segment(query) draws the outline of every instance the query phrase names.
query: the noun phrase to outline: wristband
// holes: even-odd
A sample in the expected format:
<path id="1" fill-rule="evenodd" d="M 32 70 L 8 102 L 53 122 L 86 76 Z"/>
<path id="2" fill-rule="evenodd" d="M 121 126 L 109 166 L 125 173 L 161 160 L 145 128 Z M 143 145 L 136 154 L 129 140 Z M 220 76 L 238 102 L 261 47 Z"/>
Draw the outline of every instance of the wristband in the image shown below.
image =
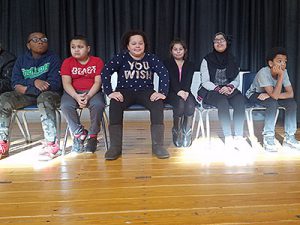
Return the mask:
<path id="1" fill-rule="evenodd" d="M 232 89 L 234 89 L 235 88 L 233 84 L 227 84 L 226 86 Z"/>
<path id="2" fill-rule="evenodd" d="M 219 92 L 220 88 L 221 90 L 220 86 L 216 86 L 214 90 L 214 91 Z"/>

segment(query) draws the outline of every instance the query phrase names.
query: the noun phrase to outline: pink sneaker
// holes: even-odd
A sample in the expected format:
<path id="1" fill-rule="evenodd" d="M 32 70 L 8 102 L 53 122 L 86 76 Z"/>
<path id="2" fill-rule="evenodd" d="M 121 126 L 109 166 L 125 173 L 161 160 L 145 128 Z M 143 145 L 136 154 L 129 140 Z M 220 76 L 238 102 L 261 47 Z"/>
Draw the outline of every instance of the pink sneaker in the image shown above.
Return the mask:
<path id="1" fill-rule="evenodd" d="M 60 155 L 60 148 L 58 143 L 54 142 L 48 142 L 44 144 L 43 149 L 39 154 L 39 160 L 42 161 L 47 161 L 52 159 Z"/>
<path id="2" fill-rule="evenodd" d="M 0 141 L 0 159 L 8 156 L 8 152 L 9 148 L 8 146 L 9 146 L 7 142 L 8 141 L 2 141 L 4 140 Z"/>

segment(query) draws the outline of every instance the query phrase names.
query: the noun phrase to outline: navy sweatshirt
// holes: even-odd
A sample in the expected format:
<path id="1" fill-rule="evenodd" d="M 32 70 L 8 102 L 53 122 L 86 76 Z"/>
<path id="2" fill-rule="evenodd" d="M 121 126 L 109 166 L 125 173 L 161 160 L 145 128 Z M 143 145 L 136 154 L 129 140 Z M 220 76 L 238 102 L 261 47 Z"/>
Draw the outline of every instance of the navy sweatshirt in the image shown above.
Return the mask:
<path id="1" fill-rule="evenodd" d="M 117 72 L 118 76 L 116 91 L 125 89 L 128 90 L 138 91 L 149 90 L 149 89 L 153 90 L 154 88 L 153 82 L 154 74 L 155 72 L 159 77 L 159 92 L 167 96 L 169 88 L 169 76 L 168 71 L 162 63 L 155 55 L 148 53 L 140 60 L 136 60 L 132 58 L 128 52 L 123 52 L 125 53 L 118 54 L 112 59 L 106 63 L 104 68 L 101 74 L 103 84 L 104 92 L 108 95 L 113 92 L 111 84 L 111 77 L 114 72 Z"/>
<path id="2" fill-rule="evenodd" d="M 49 82 L 50 86 L 48 91 L 52 91 L 56 92 L 61 93 L 62 87 L 61 77 L 59 73 L 61 62 L 58 56 L 54 53 L 50 51 L 47 52 L 38 59 L 33 58 L 31 52 L 28 50 L 25 54 L 18 57 L 14 66 L 12 73 L 12 86 L 14 90 L 17 84 L 19 84 L 27 87 L 26 94 L 34 96 L 38 96 L 41 92 L 40 90 L 35 87 L 34 82 L 37 79 L 43 80 Z"/>

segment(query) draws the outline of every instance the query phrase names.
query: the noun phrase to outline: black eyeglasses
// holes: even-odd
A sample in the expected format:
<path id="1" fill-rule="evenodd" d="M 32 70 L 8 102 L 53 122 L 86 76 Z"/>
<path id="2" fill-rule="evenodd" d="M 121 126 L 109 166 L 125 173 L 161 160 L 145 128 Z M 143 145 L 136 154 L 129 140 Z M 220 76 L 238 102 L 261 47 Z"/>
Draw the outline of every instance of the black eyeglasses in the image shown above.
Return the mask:
<path id="1" fill-rule="evenodd" d="M 37 43 L 40 41 L 43 43 L 47 43 L 48 42 L 48 38 L 45 37 L 41 38 L 34 37 L 28 41 L 28 43 L 32 41 L 32 42 Z"/>
<path id="2" fill-rule="evenodd" d="M 218 43 L 222 44 L 223 43 L 226 41 L 224 38 L 219 38 L 221 39 L 214 39 L 213 41 L 215 44 Z"/>

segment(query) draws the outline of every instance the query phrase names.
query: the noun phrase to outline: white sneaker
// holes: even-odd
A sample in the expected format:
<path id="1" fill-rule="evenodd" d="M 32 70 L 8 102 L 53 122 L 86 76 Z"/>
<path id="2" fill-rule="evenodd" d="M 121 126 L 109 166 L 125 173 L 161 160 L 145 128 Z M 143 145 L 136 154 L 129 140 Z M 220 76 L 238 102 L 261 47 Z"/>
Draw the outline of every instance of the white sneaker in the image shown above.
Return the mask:
<path id="1" fill-rule="evenodd" d="M 243 150 L 247 150 L 249 149 L 249 145 L 243 136 L 235 136 L 234 139 L 234 147 L 237 149 L 242 151 Z"/>
<path id="2" fill-rule="evenodd" d="M 300 142 L 297 140 L 296 139 L 294 135 L 287 135 L 289 136 L 285 136 L 283 143 L 283 147 L 287 147 L 295 149 L 300 150 Z"/>
<path id="3" fill-rule="evenodd" d="M 263 141 L 263 146 L 265 150 L 265 151 L 270 152 L 276 152 L 278 151 L 275 143 L 275 137 L 273 136 L 264 136 Z"/>
<path id="4" fill-rule="evenodd" d="M 232 136 L 225 136 L 225 149 L 228 150 L 233 150 L 235 146 L 234 144 L 234 140 Z"/>

